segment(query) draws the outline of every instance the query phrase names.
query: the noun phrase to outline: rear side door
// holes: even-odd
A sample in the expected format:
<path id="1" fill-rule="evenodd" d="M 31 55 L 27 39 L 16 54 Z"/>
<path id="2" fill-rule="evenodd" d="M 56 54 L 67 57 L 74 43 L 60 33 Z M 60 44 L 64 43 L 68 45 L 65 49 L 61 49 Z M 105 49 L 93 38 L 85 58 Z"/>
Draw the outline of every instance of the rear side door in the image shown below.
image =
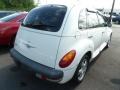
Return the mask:
<path id="1" fill-rule="evenodd" d="M 99 22 L 99 29 L 100 29 L 102 33 L 102 37 L 101 44 L 105 43 L 107 41 L 106 36 L 106 32 L 108 28 L 106 23 L 102 16 L 99 14 L 97 14 Z"/>
<path id="2" fill-rule="evenodd" d="M 100 47 L 101 43 L 102 33 L 100 29 L 99 28 L 99 24 L 98 20 L 97 13 L 89 11 L 87 11 L 87 23 L 88 35 L 88 39 L 89 37 L 90 41 L 91 39 L 94 44 L 94 51 L 95 51 Z"/>

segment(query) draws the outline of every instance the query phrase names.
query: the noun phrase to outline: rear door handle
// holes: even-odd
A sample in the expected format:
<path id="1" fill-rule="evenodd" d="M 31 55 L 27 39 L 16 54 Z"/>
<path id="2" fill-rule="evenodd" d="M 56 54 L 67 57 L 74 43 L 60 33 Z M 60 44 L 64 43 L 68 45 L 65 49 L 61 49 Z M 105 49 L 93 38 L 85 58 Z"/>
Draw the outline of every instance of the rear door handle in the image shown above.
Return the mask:
<path id="1" fill-rule="evenodd" d="M 93 38 L 93 36 L 88 36 L 88 38 Z"/>

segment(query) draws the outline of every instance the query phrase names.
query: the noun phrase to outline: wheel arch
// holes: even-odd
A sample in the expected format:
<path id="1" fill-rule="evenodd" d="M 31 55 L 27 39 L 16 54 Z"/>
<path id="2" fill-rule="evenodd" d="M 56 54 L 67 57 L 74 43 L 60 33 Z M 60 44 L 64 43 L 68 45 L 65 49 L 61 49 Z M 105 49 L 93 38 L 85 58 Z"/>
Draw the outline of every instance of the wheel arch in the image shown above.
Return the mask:
<path id="1" fill-rule="evenodd" d="M 89 59 L 89 63 L 92 57 L 92 51 L 88 51 L 85 55 L 88 55 Z"/>

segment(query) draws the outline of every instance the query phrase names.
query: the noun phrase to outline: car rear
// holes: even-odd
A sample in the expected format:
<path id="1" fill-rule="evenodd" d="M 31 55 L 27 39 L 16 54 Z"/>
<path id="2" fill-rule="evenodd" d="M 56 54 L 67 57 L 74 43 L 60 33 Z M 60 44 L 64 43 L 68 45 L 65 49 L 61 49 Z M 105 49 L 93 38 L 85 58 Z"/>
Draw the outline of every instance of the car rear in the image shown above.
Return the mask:
<path id="1" fill-rule="evenodd" d="M 56 70 L 55 68 L 57 56 L 59 46 L 62 34 L 63 26 L 64 26 L 63 22 L 65 22 L 65 18 L 67 11 L 67 7 L 63 5 L 54 5 L 50 4 L 52 5 L 47 5 L 36 8 L 30 11 L 29 13 L 23 22 L 18 32 L 16 39 L 14 48 L 11 51 L 11 55 L 15 61 L 16 61 L 27 66 L 33 70 L 40 75 L 42 75 L 52 80 L 58 80 L 62 79 L 63 75 L 63 72 L 60 70 Z"/>

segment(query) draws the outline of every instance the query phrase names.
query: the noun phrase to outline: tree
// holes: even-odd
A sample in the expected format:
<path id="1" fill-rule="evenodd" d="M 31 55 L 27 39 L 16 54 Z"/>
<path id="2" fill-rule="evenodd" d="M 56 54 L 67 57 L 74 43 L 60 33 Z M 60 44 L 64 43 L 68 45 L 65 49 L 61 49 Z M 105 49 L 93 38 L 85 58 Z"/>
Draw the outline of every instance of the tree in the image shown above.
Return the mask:
<path id="1" fill-rule="evenodd" d="M 13 9 L 11 10 L 25 10 L 29 11 L 31 9 L 35 7 L 34 2 L 33 0 L 0 0 L 1 1 L 4 3 L 2 4 L 6 6 L 2 8 L 4 8 L 9 10 Z M 0 8 L 1 10 L 1 6 Z"/>
<path id="2" fill-rule="evenodd" d="M 3 1 L 1 0 L 0 1 L 0 9 L 4 9 L 5 7 L 5 5 Z"/>
<path id="3" fill-rule="evenodd" d="M 27 9 L 28 10 L 32 9 L 34 6 L 35 8 L 34 1 L 32 0 L 27 1 L 29 0 L 23 0 L 25 1 L 21 0 L 23 1 L 23 7 Z"/>

